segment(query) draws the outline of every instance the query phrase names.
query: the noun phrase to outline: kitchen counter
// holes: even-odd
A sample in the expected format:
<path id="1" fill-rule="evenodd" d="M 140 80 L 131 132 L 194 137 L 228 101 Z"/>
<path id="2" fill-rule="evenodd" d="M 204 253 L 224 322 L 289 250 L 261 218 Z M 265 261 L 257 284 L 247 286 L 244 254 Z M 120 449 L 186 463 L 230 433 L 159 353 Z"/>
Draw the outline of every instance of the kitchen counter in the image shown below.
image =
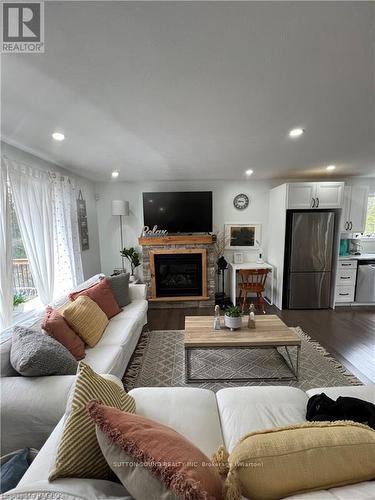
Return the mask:
<path id="1" fill-rule="evenodd" d="M 375 260 L 375 254 L 363 254 L 359 255 L 355 255 L 339 256 L 339 260 Z"/>

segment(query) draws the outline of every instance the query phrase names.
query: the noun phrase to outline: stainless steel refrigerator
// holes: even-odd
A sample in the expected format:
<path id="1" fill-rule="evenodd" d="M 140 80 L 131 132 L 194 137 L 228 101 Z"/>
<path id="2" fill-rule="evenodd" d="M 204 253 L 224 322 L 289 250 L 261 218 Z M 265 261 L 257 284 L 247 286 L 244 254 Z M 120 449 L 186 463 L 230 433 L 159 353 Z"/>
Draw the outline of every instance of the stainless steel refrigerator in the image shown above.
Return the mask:
<path id="1" fill-rule="evenodd" d="M 331 211 L 315 211 L 311 212 L 289 212 L 288 217 L 287 245 L 286 267 L 287 273 L 284 291 L 286 292 L 287 302 L 286 306 L 290 309 L 321 309 L 330 307 L 332 256 L 334 246 L 335 224 L 335 213 Z"/>

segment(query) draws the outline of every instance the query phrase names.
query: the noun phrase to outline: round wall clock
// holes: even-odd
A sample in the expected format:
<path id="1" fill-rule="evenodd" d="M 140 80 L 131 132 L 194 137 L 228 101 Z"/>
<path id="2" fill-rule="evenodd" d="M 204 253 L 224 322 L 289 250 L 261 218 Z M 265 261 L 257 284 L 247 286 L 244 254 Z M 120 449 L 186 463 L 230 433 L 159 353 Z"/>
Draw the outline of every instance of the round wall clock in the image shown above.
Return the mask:
<path id="1" fill-rule="evenodd" d="M 245 194 L 241 193 L 236 196 L 235 197 L 233 201 L 234 207 L 239 210 L 243 210 L 247 208 L 249 204 L 249 197 Z"/>

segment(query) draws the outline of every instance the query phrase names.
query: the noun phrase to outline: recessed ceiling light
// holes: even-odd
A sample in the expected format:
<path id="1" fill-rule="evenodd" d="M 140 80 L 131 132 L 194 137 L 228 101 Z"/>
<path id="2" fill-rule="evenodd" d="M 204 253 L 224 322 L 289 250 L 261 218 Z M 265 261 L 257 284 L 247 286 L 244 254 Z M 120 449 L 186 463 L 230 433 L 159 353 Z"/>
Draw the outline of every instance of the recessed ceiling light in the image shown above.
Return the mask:
<path id="1" fill-rule="evenodd" d="M 295 138 L 299 137 L 304 133 L 304 129 L 300 128 L 296 128 L 291 130 L 290 129 L 289 135 L 290 137 Z"/>
<path id="2" fill-rule="evenodd" d="M 59 132 L 56 132 L 52 133 L 52 138 L 57 141 L 63 141 L 65 138 L 64 134 Z"/>
<path id="3" fill-rule="evenodd" d="M 327 172 L 328 171 L 332 171 L 336 169 L 336 166 L 334 165 L 330 165 L 326 167 Z"/>
<path id="4" fill-rule="evenodd" d="M 119 172 L 116 170 L 111 173 L 112 178 L 117 178 L 119 176 Z"/>
<path id="5" fill-rule="evenodd" d="M 253 170 L 251 169 L 249 169 L 244 172 L 246 173 L 244 174 L 249 175 L 253 174 Z"/>

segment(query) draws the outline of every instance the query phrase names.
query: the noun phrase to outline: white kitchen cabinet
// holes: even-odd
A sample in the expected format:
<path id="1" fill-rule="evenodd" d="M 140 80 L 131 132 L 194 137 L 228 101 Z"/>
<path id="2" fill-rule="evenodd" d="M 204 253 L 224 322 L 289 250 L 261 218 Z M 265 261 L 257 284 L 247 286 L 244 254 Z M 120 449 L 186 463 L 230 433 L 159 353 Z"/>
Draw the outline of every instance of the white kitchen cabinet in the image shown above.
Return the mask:
<path id="1" fill-rule="evenodd" d="M 335 302 L 336 304 L 352 302 L 354 301 L 355 289 L 356 283 L 357 267 L 358 263 L 357 260 L 349 260 L 339 260 L 337 266 L 336 284 L 335 291 Z"/>
<path id="2" fill-rule="evenodd" d="M 365 230 L 367 210 L 369 187 L 367 186 L 346 186 L 344 192 L 344 205 L 341 220 L 341 232 L 361 233 Z"/>
<path id="3" fill-rule="evenodd" d="M 344 183 L 340 182 L 304 182 L 302 183 L 292 183 L 288 184 L 288 188 L 287 209 L 328 209 L 341 208 L 344 188 Z"/>
<path id="4" fill-rule="evenodd" d="M 335 303 L 339 303 L 354 302 L 354 298 L 355 288 L 354 286 L 347 285 L 349 286 L 337 286 L 335 290 Z"/>
<path id="5" fill-rule="evenodd" d="M 342 206 L 344 187 L 344 183 L 340 182 L 320 182 L 316 184 L 316 208 L 327 209 L 341 208 Z"/>
<path id="6" fill-rule="evenodd" d="M 308 209 L 313 208 L 313 205 L 316 192 L 316 186 L 314 182 L 306 182 L 302 183 L 292 183 L 288 184 L 288 202 L 287 207 L 291 209 Z"/>

